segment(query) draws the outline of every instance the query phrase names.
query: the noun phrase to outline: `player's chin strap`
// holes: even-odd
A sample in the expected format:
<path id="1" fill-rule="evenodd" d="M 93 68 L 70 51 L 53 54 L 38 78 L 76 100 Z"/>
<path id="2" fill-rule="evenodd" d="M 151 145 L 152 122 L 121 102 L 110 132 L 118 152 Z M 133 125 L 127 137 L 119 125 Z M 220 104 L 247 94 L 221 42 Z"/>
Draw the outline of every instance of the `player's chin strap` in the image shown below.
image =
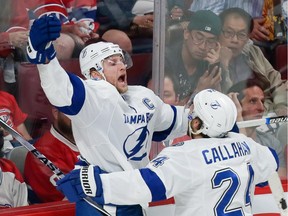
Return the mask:
<path id="1" fill-rule="evenodd" d="M 288 215 L 287 202 L 279 176 L 277 172 L 276 171 L 272 174 L 271 174 L 268 180 L 269 185 L 272 192 L 272 194 L 275 200 L 280 211 L 280 215 L 282 216 L 286 216 Z"/>

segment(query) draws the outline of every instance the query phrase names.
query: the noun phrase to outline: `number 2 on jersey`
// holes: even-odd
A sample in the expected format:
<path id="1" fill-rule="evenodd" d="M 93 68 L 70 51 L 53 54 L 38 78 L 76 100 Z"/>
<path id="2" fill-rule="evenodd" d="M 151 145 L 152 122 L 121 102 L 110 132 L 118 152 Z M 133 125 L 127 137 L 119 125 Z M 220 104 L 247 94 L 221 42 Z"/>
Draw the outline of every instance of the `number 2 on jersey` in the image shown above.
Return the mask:
<path id="1" fill-rule="evenodd" d="M 234 170 L 230 168 L 226 168 L 226 169 L 219 170 L 214 173 L 214 175 L 211 180 L 212 184 L 212 189 L 216 189 L 222 187 L 226 187 L 222 184 L 228 180 L 229 184 L 220 198 L 214 208 L 214 215 L 217 216 L 240 216 L 244 215 L 243 212 L 242 207 L 235 208 L 231 209 L 229 209 L 230 204 L 232 203 L 235 196 L 237 196 L 237 193 L 241 184 L 241 182 L 238 175 Z M 254 172 L 250 164 L 247 164 L 247 170 L 249 175 L 245 192 L 245 196 L 243 199 L 245 202 L 245 206 L 251 205 L 250 193 L 252 180 L 253 180 Z"/>

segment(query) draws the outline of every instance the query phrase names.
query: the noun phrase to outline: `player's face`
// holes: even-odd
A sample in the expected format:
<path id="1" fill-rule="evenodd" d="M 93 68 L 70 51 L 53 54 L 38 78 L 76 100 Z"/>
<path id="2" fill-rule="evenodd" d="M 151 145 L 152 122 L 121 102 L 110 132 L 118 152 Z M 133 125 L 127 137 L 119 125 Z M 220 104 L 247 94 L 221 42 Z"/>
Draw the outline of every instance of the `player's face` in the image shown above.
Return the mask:
<path id="1" fill-rule="evenodd" d="M 127 75 L 126 70 L 127 66 L 124 61 L 124 60 L 121 55 L 113 55 L 103 60 L 103 70 L 107 81 L 111 84 L 115 86 L 119 93 L 124 93 L 128 90 L 127 81 Z"/>
<path id="2" fill-rule="evenodd" d="M 265 110 L 264 107 L 264 92 L 257 86 L 255 86 L 245 89 L 243 92 L 245 96 L 241 101 L 242 109 L 242 115 L 244 120 L 250 120 L 263 118 L 262 117 Z"/>
<path id="3" fill-rule="evenodd" d="M 217 44 L 218 40 L 216 36 L 210 33 L 205 32 L 201 31 L 194 30 L 190 31 L 185 31 L 184 36 L 184 37 L 188 51 L 193 58 L 199 60 L 203 60 L 212 49 L 217 49 Z"/>
<path id="4" fill-rule="evenodd" d="M 219 41 L 221 45 L 221 46 L 228 47 L 232 52 L 234 57 L 238 56 L 242 51 L 249 38 L 248 31 L 248 27 L 244 20 L 240 17 L 232 14 L 227 16 L 223 24 L 222 31 L 220 35 Z"/>

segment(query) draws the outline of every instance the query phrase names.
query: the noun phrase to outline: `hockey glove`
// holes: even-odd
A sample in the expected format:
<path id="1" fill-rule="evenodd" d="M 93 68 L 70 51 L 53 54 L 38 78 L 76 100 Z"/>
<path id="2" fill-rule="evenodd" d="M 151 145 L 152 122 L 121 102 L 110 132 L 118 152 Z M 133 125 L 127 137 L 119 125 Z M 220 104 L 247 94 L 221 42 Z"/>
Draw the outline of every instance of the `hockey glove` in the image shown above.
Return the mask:
<path id="1" fill-rule="evenodd" d="M 37 64 L 41 64 L 45 63 L 46 59 L 50 60 L 54 58 L 56 56 L 56 52 L 53 46 L 52 41 L 56 40 L 60 35 L 61 27 L 61 22 L 55 15 L 51 14 L 49 16 L 45 15 L 40 18 L 35 20 L 32 25 L 31 28 L 28 40 L 27 53 L 28 58 L 31 63 Z"/>
<path id="2" fill-rule="evenodd" d="M 86 166 L 81 168 L 81 169 L 74 170 L 67 174 L 66 174 L 64 178 L 57 181 L 57 189 L 63 193 L 67 198 L 70 202 L 77 202 L 84 198 L 88 196 L 91 197 L 102 197 L 103 190 L 102 189 L 102 183 L 100 177 L 101 170 L 98 166 L 94 166 L 90 165 L 91 166 Z"/>

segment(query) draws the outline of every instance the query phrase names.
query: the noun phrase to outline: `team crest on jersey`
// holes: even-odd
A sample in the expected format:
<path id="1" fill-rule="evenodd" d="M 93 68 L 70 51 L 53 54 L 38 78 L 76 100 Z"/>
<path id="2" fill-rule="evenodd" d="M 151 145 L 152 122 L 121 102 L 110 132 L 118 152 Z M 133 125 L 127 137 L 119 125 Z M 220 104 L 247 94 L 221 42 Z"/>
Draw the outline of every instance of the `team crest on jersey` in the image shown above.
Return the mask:
<path id="1" fill-rule="evenodd" d="M 146 124 L 146 126 L 139 128 L 127 137 L 124 143 L 123 148 L 125 154 L 128 160 L 140 161 L 145 157 L 147 156 L 147 146 L 150 132 L 148 130 Z"/>
<path id="2" fill-rule="evenodd" d="M 157 168 L 158 167 L 163 165 L 165 161 L 169 159 L 167 156 L 160 156 L 162 157 L 158 157 L 151 161 L 151 162 L 153 165 L 153 166 Z"/>

